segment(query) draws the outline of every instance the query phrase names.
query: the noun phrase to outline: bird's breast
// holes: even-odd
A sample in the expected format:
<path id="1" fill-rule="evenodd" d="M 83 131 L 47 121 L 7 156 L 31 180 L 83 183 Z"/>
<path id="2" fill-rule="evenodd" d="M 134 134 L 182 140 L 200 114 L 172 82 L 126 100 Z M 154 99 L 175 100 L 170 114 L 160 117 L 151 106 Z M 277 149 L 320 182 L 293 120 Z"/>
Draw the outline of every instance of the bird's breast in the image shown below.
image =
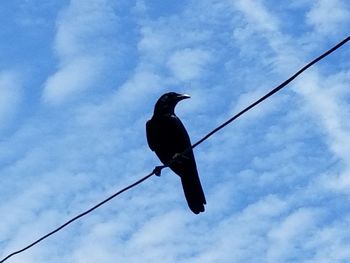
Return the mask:
<path id="1" fill-rule="evenodd" d="M 154 144 L 154 150 L 162 162 L 166 162 L 170 160 L 176 153 L 180 153 L 187 149 L 191 145 L 189 137 L 185 128 L 180 120 L 175 116 L 164 116 L 160 117 L 156 117 L 152 118 L 150 123 L 153 134 Z"/>

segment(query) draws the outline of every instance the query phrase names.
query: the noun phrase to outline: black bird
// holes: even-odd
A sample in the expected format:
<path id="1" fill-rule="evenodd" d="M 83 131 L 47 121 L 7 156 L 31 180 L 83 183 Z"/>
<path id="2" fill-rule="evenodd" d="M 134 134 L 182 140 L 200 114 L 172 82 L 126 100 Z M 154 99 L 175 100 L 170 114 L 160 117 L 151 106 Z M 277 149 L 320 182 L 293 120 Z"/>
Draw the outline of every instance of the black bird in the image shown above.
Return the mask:
<path id="1" fill-rule="evenodd" d="M 180 154 L 191 146 L 190 138 L 184 126 L 178 117 L 175 115 L 174 110 L 177 103 L 184 99 L 190 98 L 190 96 L 186 94 L 180 94 L 173 92 L 169 92 L 160 97 L 154 107 L 154 113 L 151 119 L 146 124 L 146 131 L 148 144 L 151 150 L 154 151 L 163 164 L 167 164 L 175 156 L 175 160 L 168 165 L 176 174 L 180 176 L 185 196 L 189 207 L 193 213 L 197 214 L 204 211 L 204 205 L 206 202 L 203 190 L 200 181 L 192 148 L 183 154 Z"/>

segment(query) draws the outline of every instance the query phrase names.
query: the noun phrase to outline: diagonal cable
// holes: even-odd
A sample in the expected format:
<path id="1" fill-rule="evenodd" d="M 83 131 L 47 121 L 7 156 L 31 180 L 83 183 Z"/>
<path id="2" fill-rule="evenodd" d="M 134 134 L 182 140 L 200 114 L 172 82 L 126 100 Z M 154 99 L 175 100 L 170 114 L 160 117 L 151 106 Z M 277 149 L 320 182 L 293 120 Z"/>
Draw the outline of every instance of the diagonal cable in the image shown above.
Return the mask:
<path id="1" fill-rule="evenodd" d="M 199 140 L 191 146 L 181 153 L 162 166 L 158 166 L 150 173 L 144 177 L 115 193 L 91 208 L 80 214 L 71 219 L 54 230 L 47 234 L 25 247 L 8 255 L 0 261 L 0 263 L 4 262 L 14 255 L 21 253 L 37 244 L 50 236 L 54 234 L 75 221 L 91 212 L 114 198 L 120 194 L 132 188 L 141 183 L 150 177 L 155 174 L 159 176 L 163 168 L 167 167 L 176 160 L 177 157 L 186 153 L 200 144 L 217 132 L 238 118 L 242 115 L 262 102 L 282 89 L 295 79 L 298 76 L 310 67 L 330 54 L 342 46 L 350 40 L 350 35 L 336 45 L 325 52 L 324 53 L 307 64 L 285 81 L 263 96 L 223 123 L 204 136 L 203 138 Z"/>
<path id="2" fill-rule="evenodd" d="M 17 254 L 21 253 L 47 238 L 52 235 L 59 231 L 73 222 L 86 215 L 106 203 L 120 194 L 132 188 L 141 183 L 150 177 L 155 173 L 153 172 L 126 187 L 115 193 L 99 203 L 87 210 L 81 213 L 68 221 L 47 234 L 38 239 L 25 247 L 21 249 L 10 254 L 0 261 L 0 263 L 4 262 L 11 257 Z"/>

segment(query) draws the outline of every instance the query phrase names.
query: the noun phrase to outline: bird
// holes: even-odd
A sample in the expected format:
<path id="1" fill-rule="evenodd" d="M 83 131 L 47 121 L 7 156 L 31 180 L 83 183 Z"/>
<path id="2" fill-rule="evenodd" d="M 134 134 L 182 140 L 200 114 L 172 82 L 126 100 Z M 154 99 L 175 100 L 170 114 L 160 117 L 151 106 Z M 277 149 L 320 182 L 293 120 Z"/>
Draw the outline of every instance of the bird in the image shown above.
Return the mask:
<path id="1" fill-rule="evenodd" d="M 169 92 L 162 95 L 157 101 L 154 107 L 153 116 L 146 123 L 146 135 L 149 148 L 154 151 L 162 163 L 167 166 L 176 174 L 180 177 L 184 194 L 190 209 L 193 213 L 198 214 L 205 211 L 205 207 L 206 201 L 204 193 L 198 173 L 195 159 L 191 145 L 190 138 L 182 122 L 175 114 L 175 107 L 179 101 L 190 98 L 190 96 L 186 94 L 181 94 L 174 92 Z"/>

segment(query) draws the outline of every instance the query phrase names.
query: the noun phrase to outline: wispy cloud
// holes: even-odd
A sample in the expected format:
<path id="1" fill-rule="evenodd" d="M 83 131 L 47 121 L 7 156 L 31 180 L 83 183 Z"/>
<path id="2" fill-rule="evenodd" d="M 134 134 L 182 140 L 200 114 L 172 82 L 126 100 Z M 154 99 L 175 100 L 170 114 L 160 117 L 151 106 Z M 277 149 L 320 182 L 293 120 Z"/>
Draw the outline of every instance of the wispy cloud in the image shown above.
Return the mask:
<path id="1" fill-rule="evenodd" d="M 22 87 L 21 80 L 19 75 L 12 71 L 2 71 L 0 74 L 0 121 L 2 124 L 0 130 L 6 126 L 6 122 L 10 121 L 14 116 L 15 113 L 18 108 L 22 95 Z"/>
<path id="2" fill-rule="evenodd" d="M 175 52 L 169 59 L 167 63 L 170 69 L 177 78 L 182 81 L 189 81 L 194 79 L 199 76 L 200 76 L 204 73 L 202 69 L 210 60 L 210 53 L 203 50 L 197 49 L 193 50 L 189 49 L 180 50 Z"/>
<path id="3" fill-rule="evenodd" d="M 110 58 L 119 51 L 117 46 L 112 32 L 118 27 L 118 21 L 116 16 L 113 11 L 113 6 L 107 1 L 101 1 L 97 0 L 85 1 L 74 0 L 62 11 L 57 24 L 57 31 L 55 39 L 55 51 L 59 59 L 58 71 L 49 77 L 45 85 L 43 96 L 44 101 L 54 104 L 58 104 L 70 98 L 75 96 L 84 90 L 94 87 L 102 77 L 103 71 L 111 64 Z"/>
<path id="4" fill-rule="evenodd" d="M 346 24 L 350 23 L 350 10 L 347 2 L 342 0 L 328 1 L 324 0 L 314 2 L 312 9 L 306 15 L 307 19 L 307 23 L 313 27 L 317 34 L 320 34 L 325 36 L 330 35 L 334 35 L 345 32 L 346 34 L 347 30 Z"/>
<path id="5" fill-rule="evenodd" d="M 36 50 L 46 64 L 56 66 L 55 71 L 40 77 L 25 73 L 26 78 L 22 78 L 21 64 L 13 70 L 0 72 L 0 119 L 16 123 L 12 133 L 2 137 L 0 141 L 1 202 L 0 243 L 1 256 L 25 245 L 111 194 L 149 172 L 160 162 L 148 148 L 145 136 L 145 123 L 152 114 L 154 103 L 163 92 L 171 90 L 189 93 L 193 98 L 178 105 L 177 112 L 194 141 L 279 83 L 333 42 L 339 41 L 349 25 L 347 16 L 348 4 L 344 1 L 323 2 L 298 1 L 282 5 L 277 1 L 181 1 L 166 7 L 158 1 L 71 0 L 61 9 L 62 3 L 50 7 L 51 13 L 59 16 L 45 16 L 45 21 L 57 25 L 43 41 L 56 57 L 46 56 L 48 51 Z M 14 257 L 8 262 L 158 262 L 285 262 L 295 260 L 299 262 L 345 262 L 350 258 L 347 242 L 350 235 L 347 229 L 350 205 L 348 201 L 350 154 L 347 147 L 349 140 L 348 47 L 344 47 L 307 72 L 291 85 L 215 135 L 195 149 L 196 160 L 208 203 L 206 212 L 199 216 L 192 215 L 187 209 L 178 177 L 165 168 L 161 177 L 153 177 L 28 251 Z M 14 116 L 19 108 L 23 117 L 19 122 Z M 23 53 L 10 62 L 24 60 Z M 37 17 L 26 12 L 28 21 Z M 322 15 L 327 8 L 335 12 Z M 36 69 L 37 62 L 27 61 Z"/>
<path id="6" fill-rule="evenodd" d="M 340 80 L 332 76 L 323 76 L 316 70 L 304 74 L 301 78 L 296 81 L 293 90 L 304 97 L 306 100 L 307 108 L 311 110 L 314 115 L 315 121 L 322 125 L 326 132 L 328 137 L 329 149 L 345 162 L 347 166 L 350 164 L 348 158 L 349 154 L 346 149 L 341 146 L 346 144 L 350 137 L 350 131 L 344 120 L 348 117 L 348 112 L 343 110 L 343 106 L 346 102 L 347 92 L 344 95 L 344 90 L 335 88 L 343 85 L 344 79 Z M 251 12 L 240 5 L 241 10 L 248 13 L 247 19 L 256 25 L 253 28 L 266 37 L 266 40 L 269 46 L 275 53 L 273 59 L 277 62 L 276 66 L 280 68 L 280 73 L 285 73 L 296 65 L 301 65 L 304 60 L 300 59 L 306 54 L 301 50 L 296 50 L 291 43 L 288 42 L 288 36 L 284 37 L 283 32 L 276 26 L 280 23 L 274 22 L 273 26 L 261 27 L 258 18 L 264 13 L 271 18 L 270 21 L 276 21 L 273 14 L 267 15 L 267 10 L 258 4 L 258 12 Z M 316 7 L 309 12 L 314 12 L 318 15 L 327 9 L 325 7 L 325 2 L 321 1 Z M 339 27 L 343 27 L 347 23 L 346 19 L 337 21 Z M 337 26 L 326 18 L 323 21 L 332 27 Z M 333 3 L 332 7 L 338 10 L 341 6 L 340 2 L 337 4 Z M 288 63 L 287 67 L 282 64 Z M 280 41 L 282 37 L 285 41 Z M 328 80 L 333 79 L 332 83 Z M 322 10 L 319 10 L 322 6 Z M 314 30 L 318 30 L 316 27 Z"/>

